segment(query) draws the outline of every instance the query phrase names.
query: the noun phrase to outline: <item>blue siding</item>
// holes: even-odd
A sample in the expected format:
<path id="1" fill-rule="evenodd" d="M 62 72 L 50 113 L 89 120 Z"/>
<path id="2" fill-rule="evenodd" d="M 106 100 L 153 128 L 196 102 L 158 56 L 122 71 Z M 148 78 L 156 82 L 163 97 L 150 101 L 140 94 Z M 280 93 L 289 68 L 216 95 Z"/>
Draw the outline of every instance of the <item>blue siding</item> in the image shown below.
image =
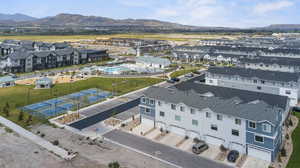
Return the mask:
<path id="1" fill-rule="evenodd" d="M 274 140 L 270 138 L 266 137 L 264 137 L 264 141 L 263 143 L 257 142 L 255 140 L 255 134 L 251 132 L 247 132 L 246 135 L 246 141 L 248 144 L 257 145 L 257 146 L 271 150 L 275 149 L 274 148 L 274 145 L 273 144 Z"/>
<path id="2" fill-rule="evenodd" d="M 249 125 L 249 121 L 247 121 L 246 124 L 247 124 L 246 126 L 246 130 L 249 131 L 261 134 L 268 136 L 273 136 L 276 132 L 277 131 L 275 127 L 273 126 L 271 126 L 271 131 L 270 133 L 263 131 L 263 129 L 262 125 L 265 123 L 269 124 L 268 122 L 256 123 L 256 129 L 250 128 Z"/>
<path id="3" fill-rule="evenodd" d="M 147 98 L 148 97 L 143 97 L 139 100 L 141 100 L 140 103 L 140 114 L 151 118 L 154 119 L 155 117 L 155 100 Z M 149 109 L 149 112 L 146 112 L 146 109 Z M 152 104 L 151 105 L 151 100 L 153 100 Z"/>

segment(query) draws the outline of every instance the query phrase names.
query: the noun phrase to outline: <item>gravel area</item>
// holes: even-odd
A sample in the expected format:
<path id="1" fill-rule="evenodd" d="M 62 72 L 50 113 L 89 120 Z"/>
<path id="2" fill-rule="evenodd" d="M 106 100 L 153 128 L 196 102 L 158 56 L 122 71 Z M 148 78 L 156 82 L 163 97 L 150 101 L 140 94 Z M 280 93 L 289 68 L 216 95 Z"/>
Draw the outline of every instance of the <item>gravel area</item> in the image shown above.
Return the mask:
<path id="1" fill-rule="evenodd" d="M 155 168 L 171 168 L 172 166 L 166 164 L 159 161 L 143 155 L 127 149 L 113 144 L 109 142 L 103 141 L 101 144 L 98 139 L 95 144 L 92 140 L 88 140 L 79 135 L 72 133 L 67 130 L 58 128 L 54 128 L 50 126 L 44 125 L 36 126 L 31 130 L 34 132 L 40 131 L 40 132 L 45 134 L 45 138 L 51 142 L 55 140 L 59 140 L 59 146 L 66 148 L 79 153 L 79 156 L 83 157 L 90 161 L 105 165 L 113 161 L 118 161 L 122 168 L 150 168 L 148 167 Z"/>
<path id="2" fill-rule="evenodd" d="M 60 158 L 37 145 L 30 141 L 14 133 L 10 133 L 5 131 L 5 130 L 2 126 L 0 129 L 0 168 L 74 168 L 103 168 L 107 167 L 95 162 L 94 162 L 80 155 L 75 158 L 71 161 L 66 161 Z"/>

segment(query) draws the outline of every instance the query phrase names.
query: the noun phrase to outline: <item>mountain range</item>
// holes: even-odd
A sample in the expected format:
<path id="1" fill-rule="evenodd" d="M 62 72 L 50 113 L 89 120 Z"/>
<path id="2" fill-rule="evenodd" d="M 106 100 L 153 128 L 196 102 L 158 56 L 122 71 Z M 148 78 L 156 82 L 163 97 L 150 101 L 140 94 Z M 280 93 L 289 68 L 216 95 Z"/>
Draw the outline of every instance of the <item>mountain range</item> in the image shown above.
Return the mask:
<path id="1" fill-rule="evenodd" d="M 15 27 L 25 27 L 29 26 L 32 27 L 70 27 L 74 28 L 79 27 L 116 27 L 129 26 L 153 28 L 166 29 L 196 30 L 206 29 L 209 30 L 225 30 L 240 29 L 238 28 L 213 27 L 181 25 L 181 24 L 162 21 L 150 19 L 114 19 L 105 17 L 95 16 L 86 16 L 78 14 L 67 14 L 65 13 L 43 18 L 35 18 L 27 15 L 16 13 L 18 14 L 0 14 L 0 27 L 6 26 Z M 255 28 L 250 28 L 248 29 L 263 30 L 300 30 L 300 24 L 276 24 L 268 26 Z"/>

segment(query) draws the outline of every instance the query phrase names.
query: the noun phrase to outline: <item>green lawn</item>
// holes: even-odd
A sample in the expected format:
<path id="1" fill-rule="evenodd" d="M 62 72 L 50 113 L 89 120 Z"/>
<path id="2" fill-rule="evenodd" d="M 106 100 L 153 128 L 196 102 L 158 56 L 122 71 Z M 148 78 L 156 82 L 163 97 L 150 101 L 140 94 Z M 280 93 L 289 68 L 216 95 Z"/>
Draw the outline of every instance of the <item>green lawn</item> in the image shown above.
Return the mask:
<path id="1" fill-rule="evenodd" d="M 119 95 L 143 88 L 163 81 L 161 79 L 147 78 L 90 78 L 90 79 L 79 81 L 73 83 L 67 84 L 59 84 L 55 85 L 52 89 L 52 95 L 50 89 L 42 90 L 37 90 L 32 86 L 19 85 L 14 87 L 0 89 L 0 115 L 5 116 L 2 110 L 7 101 L 10 106 L 10 117 L 6 117 L 24 127 L 27 125 L 25 121 L 28 117 L 26 113 L 23 121 L 18 121 L 19 112 L 18 108 L 26 105 L 57 97 L 72 93 L 91 88 L 97 88 L 109 91 L 113 91 Z M 31 124 L 39 123 L 41 120 L 34 118 Z M 115 86 L 111 85 L 116 82 Z"/>
<path id="2" fill-rule="evenodd" d="M 203 67 L 199 66 L 192 66 L 189 64 L 180 64 L 182 65 L 177 65 L 183 67 L 184 69 L 176 71 L 170 74 L 172 75 L 170 75 L 172 78 L 181 76 L 189 73 L 194 72 L 201 69 Z"/>
<path id="3" fill-rule="evenodd" d="M 300 168 L 300 122 L 299 122 L 297 127 L 294 131 L 292 135 L 293 145 L 293 152 L 291 157 L 287 166 L 287 168 Z M 299 112 L 297 113 L 294 114 L 298 117 L 299 121 L 300 119 L 300 113 Z"/>

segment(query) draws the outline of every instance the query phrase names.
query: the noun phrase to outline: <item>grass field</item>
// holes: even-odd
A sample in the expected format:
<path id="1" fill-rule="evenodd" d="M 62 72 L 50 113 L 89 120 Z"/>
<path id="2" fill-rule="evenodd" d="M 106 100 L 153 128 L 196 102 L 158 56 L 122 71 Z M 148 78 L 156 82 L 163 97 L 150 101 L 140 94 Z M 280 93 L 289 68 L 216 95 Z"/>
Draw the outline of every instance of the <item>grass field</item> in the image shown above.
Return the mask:
<path id="1" fill-rule="evenodd" d="M 180 64 L 182 65 L 178 65 L 180 66 L 184 68 L 184 69 L 176 71 L 170 74 L 172 75 L 169 75 L 173 78 L 181 76 L 189 73 L 194 72 L 203 68 L 202 66 L 192 66 L 188 64 Z"/>
<path id="2" fill-rule="evenodd" d="M 0 114 L 6 117 L 2 110 L 7 101 L 10 107 L 10 117 L 7 118 L 15 122 L 24 127 L 28 125 L 26 122 L 28 116 L 26 113 L 23 121 L 18 121 L 19 112 L 18 108 L 26 105 L 57 97 L 72 93 L 91 88 L 97 88 L 113 92 L 118 94 L 118 95 L 126 93 L 158 83 L 162 81 L 161 79 L 147 78 L 91 78 L 89 79 L 80 81 L 69 84 L 59 84 L 55 85 L 52 89 L 52 95 L 50 89 L 42 90 L 38 90 L 34 89 L 33 90 L 34 86 L 29 86 L 19 85 L 14 87 L 6 88 L 0 88 Z M 40 119 L 34 118 L 31 124 L 42 122 Z M 112 83 L 116 83 L 115 87 Z"/>
<path id="3" fill-rule="evenodd" d="M 37 35 L 29 36 L 26 35 L 22 36 L 0 36 L 0 41 L 6 39 L 27 40 L 39 41 L 54 42 L 70 41 L 87 40 L 92 40 L 104 38 L 112 38 L 114 37 L 125 38 L 154 39 L 160 40 L 181 41 L 197 40 L 206 39 L 227 38 L 233 39 L 234 38 L 240 37 L 240 35 L 230 35 L 210 34 L 116 34 L 112 35 L 70 35 L 62 36 L 64 35 L 58 36 L 54 36 L 56 35 L 50 36 L 41 36 Z"/>
<path id="4" fill-rule="evenodd" d="M 292 135 L 293 145 L 293 152 L 288 164 L 286 168 L 299 168 L 300 166 L 300 122 L 299 122 L 297 127 L 294 131 Z M 298 112 L 299 113 L 295 113 L 296 117 L 300 120 L 300 113 Z"/>

